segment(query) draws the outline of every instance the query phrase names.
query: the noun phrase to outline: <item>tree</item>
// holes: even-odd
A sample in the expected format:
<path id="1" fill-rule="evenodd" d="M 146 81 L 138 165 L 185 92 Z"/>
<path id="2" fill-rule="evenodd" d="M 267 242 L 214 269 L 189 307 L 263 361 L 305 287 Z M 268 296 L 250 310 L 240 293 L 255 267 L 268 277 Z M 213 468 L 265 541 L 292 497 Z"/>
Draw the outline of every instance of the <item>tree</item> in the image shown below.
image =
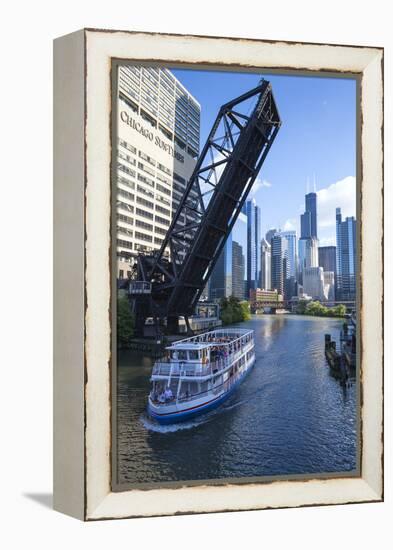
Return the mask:
<path id="1" fill-rule="evenodd" d="M 129 347 L 131 341 L 134 334 L 134 330 L 135 322 L 134 316 L 131 310 L 129 301 L 126 296 L 119 296 L 117 300 L 117 343 L 118 347 L 122 348 Z"/>
<path id="2" fill-rule="evenodd" d="M 332 308 L 332 316 L 337 317 L 344 317 L 346 313 L 346 307 L 344 304 L 340 304 Z"/>
<path id="3" fill-rule="evenodd" d="M 250 303 L 247 301 L 243 301 L 240 303 L 242 310 L 243 321 L 249 320 L 251 317 L 250 307 Z"/>
<path id="4" fill-rule="evenodd" d="M 307 301 L 303 299 L 304 300 L 299 300 L 299 301 L 296 307 L 296 313 L 301 314 L 305 314 L 307 305 Z"/>
<path id="5" fill-rule="evenodd" d="M 224 325 L 240 322 L 250 319 L 250 307 L 248 301 L 240 301 L 237 297 L 231 296 L 227 298 L 223 297 L 220 302 L 220 317 Z"/>

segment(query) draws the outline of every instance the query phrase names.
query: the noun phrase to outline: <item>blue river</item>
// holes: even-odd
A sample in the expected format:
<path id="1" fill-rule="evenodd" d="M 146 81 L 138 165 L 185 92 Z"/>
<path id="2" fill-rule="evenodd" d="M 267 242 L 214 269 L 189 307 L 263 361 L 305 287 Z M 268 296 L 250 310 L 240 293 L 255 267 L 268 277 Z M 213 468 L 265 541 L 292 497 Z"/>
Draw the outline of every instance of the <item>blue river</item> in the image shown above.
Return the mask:
<path id="1" fill-rule="evenodd" d="M 146 407 L 152 360 L 134 352 L 121 352 L 118 359 L 117 454 L 118 484 L 142 484 L 239 478 L 342 473 L 347 475 L 355 472 L 357 463 L 357 391 L 355 381 L 345 388 L 332 376 L 324 355 L 324 333 L 330 333 L 334 339 L 338 339 L 343 320 L 280 314 L 253 316 L 251 320 L 241 324 L 241 328 L 251 328 L 255 330 L 256 358 L 255 366 L 235 393 L 219 408 L 194 420 L 176 425 L 160 426 L 147 416 Z"/>

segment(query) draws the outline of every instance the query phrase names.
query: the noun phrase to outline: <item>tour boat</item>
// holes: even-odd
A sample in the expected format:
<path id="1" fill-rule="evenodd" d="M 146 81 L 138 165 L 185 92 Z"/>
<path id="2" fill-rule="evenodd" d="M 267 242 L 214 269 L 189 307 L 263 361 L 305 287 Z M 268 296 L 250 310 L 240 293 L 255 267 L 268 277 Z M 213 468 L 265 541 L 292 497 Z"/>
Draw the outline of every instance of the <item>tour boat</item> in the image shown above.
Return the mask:
<path id="1" fill-rule="evenodd" d="M 165 356 L 154 363 L 151 377 L 152 387 L 148 400 L 148 414 L 163 425 L 187 420 L 195 416 L 206 412 L 218 406 L 231 395 L 255 363 L 254 336 L 254 331 L 234 328 L 211 331 L 178 341 L 166 348 Z"/>

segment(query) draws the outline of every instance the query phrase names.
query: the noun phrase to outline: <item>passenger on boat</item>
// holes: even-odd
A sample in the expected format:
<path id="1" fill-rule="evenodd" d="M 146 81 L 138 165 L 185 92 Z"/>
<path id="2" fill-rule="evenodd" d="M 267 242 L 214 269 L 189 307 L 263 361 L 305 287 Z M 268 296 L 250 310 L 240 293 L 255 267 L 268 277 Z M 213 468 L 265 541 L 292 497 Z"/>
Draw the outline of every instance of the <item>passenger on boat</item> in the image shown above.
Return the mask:
<path id="1" fill-rule="evenodd" d="M 164 392 L 164 400 L 167 401 L 171 401 L 173 399 L 173 395 L 172 390 L 168 387 L 167 387 Z"/>

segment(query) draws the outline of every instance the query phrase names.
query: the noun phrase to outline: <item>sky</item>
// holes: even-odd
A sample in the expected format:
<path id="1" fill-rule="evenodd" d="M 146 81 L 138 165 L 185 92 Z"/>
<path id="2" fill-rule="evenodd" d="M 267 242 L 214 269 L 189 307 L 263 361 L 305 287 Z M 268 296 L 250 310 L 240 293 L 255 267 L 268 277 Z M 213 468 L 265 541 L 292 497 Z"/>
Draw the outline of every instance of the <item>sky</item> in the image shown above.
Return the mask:
<path id="1" fill-rule="evenodd" d="M 318 234 L 320 246 L 335 244 L 335 207 L 341 207 L 343 216 L 356 216 L 356 83 L 355 79 L 281 75 L 257 74 L 234 72 L 205 71 L 170 69 L 201 105 L 201 149 L 204 144 L 221 105 L 256 86 L 261 76 L 270 81 L 282 121 L 282 125 L 250 193 L 261 209 L 262 236 L 271 228 L 286 230 L 295 229 L 300 237 L 300 214 L 304 212 L 304 195 L 315 188 L 318 196 Z"/>

